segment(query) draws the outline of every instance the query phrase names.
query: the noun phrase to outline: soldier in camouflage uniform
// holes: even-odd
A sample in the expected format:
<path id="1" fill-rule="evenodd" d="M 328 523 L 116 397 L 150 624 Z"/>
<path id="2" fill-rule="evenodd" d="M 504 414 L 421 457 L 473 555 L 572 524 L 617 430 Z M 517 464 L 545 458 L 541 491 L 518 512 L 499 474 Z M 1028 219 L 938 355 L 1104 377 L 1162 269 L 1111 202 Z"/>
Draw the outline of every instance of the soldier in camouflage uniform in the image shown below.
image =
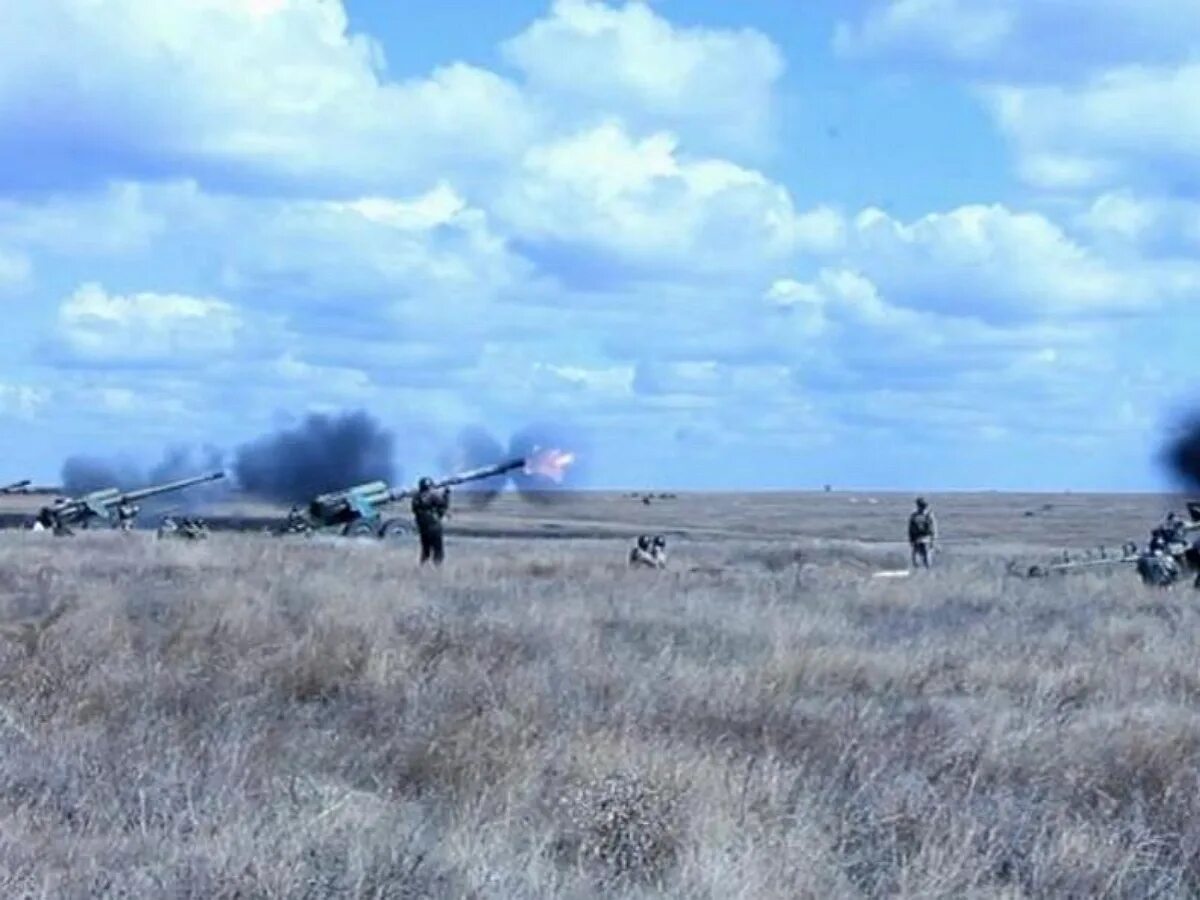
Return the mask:
<path id="1" fill-rule="evenodd" d="M 138 506 L 130 503 L 123 502 L 117 505 L 116 511 L 119 529 L 125 533 L 133 529 L 135 520 L 138 513 L 140 511 Z"/>
<path id="2" fill-rule="evenodd" d="M 1181 570 L 1175 559 L 1161 547 L 1155 547 L 1139 557 L 1136 564 L 1138 573 L 1145 585 L 1163 588 L 1170 588 L 1181 577 Z"/>
<path id="3" fill-rule="evenodd" d="M 937 537 L 936 519 L 924 498 L 916 498 L 916 510 L 911 514 L 908 523 L 908 535 L 912 556 L 912 564 L 914 568 L 923 567 L 927 569 L 931 567 L 934 542 Z"/>
<path id="4" fill-rule="evenodd" d="M 411 501 L 411 507 L 419 537 L 421 549 L 420 560 L 421 565 L 431 560 L 436 565 L 441 565 L 444 558 L 443 520 L 449 510 L 449 490 L 444 488 L 440 490 L 434 489 L 432 478 L 422 477 L 418 484 L 418 490 Z"/>
<path id="5" fill-rule="evenodd" d="M 647 535 L 640 535 L 631 549 L 629 555 L 629 566 L 636 567 L 658 568 L 657 563 L 652 551 L 652 545 L 651 538 Z"/>
<path id="6" fill-rule="evenodd" d="M 630 567 L 641 567 L 657 569 L 665 568 L 666 563 L 665 540 L 660 535 L 652 538 L 648 535 L 642 535 L 637 538 L 635 546 L 630 550 L 629 563 Z"/>

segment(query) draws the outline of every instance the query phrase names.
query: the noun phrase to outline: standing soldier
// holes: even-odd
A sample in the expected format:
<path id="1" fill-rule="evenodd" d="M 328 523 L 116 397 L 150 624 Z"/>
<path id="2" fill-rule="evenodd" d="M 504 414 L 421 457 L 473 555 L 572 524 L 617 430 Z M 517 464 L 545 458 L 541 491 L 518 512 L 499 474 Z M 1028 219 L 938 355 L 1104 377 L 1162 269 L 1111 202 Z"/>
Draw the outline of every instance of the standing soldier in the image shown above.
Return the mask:
<path id="1" fill-rule="evenodd" d="M 449 489 L 436 490 L 430 477 L 422 477 L 418 484 L 418 492 L 413 496 L 411 507 L 421 545 L 420 564 L 431 560 L 436 565 L 441 565 L 444 558 L 443 528 L 442 521 L 448 512 L 449 504 Z"/>
<path id="2" fill-rule="evenodd" d="M 924 498 L 916 498 L 916 510 L 911 514 L 908 524 L 908 535 L 912 553 L 912 564 L 914 568 L 922 566 L 927 569 L 931 567 L 933 547 L 937 537 L 936 519 Z"/>

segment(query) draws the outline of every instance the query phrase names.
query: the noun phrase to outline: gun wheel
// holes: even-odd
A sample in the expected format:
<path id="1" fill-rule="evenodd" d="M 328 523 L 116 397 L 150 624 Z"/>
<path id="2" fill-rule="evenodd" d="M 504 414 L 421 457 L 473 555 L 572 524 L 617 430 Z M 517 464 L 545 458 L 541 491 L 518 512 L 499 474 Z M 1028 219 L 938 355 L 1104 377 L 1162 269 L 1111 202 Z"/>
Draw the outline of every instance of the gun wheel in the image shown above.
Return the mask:
<path id="1" fill-rule="evenodd" d="M 347 537 L 365 537 L 374 536 L 376 530 L 370 522 L 360 520 L 347 524 L 343 531 L 343 535 Z"/>
<path id="2" fill-rule="evenodd" d="M 394 539 L 406 537 L 409 533 L 409 529 L 405 522 L 399 519 L 391 519 L 384 522 L 379 533 L 380 537 L 386 539 Z"/>

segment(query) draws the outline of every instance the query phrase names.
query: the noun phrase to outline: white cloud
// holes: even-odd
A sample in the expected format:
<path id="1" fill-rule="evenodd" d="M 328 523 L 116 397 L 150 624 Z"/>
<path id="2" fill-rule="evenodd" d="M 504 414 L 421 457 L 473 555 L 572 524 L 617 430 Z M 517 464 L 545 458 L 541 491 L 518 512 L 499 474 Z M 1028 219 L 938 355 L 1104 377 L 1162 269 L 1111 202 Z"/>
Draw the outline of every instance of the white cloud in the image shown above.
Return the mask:
<path id="1" fill-rule="evenodd" d="M 1194 99 L 1200 95 L 1200 62 L 1175 67 L 1141 66 L 1113 69 L 1079 84 L 999 87 L 986 93 L 1000 126 L 1019 151 L 1021 170 L 1027 179 L 1040 186 L 1074 188 L 1146 182 L 1168 186 L 1190 185 L 1193 196 L 1200 187 L 1200 106 Z"/>
<path id="2" fill-rule="evenodd" d="M 647 2 L 628 2 L 618 6 L 596 0 L 555 0 L 549 14 L 503 45 L 504 56 L 524 73 L 533 91 L 550 95 L 559 111 L 580 108 L 618 110 L 638 126 L 651 122 L 683 130 L 691 139 L 742 148 L 763 144 L 769 133 L 774 86 L 785 68 L 782 53 L 765 35 L 750 29 L 730 30 L 677 26 L 656 13 Z"/>
<path id="3" fill-rule="evenodd" d="M 1125 188 L 1097 196 L 1076 218 L 1078 227 L 1090 236 L 1096 244 L 1114 254 L 1137 254 L 1153 258 L 1185 260 L 1192 259 L 1200 248 L 1200 202 L 1157 195 L 1144 195 Z"/>
<path id="4" fill-rule="evenodd" d="M 198 364 L 220 358 L 233 351 L 242 325 L 240 316 L 231 305 L 220 300 L 175 294 L 142 293 L 126 295 L 111 295 L 99 284 L 84 284 L 60 306 L 57 319 L 57 335 L 64 349 L 75 360 L 102 365 L 167 365 Z"/>
<path id="5" fill-rule="evenodd" d="M 29 285 L 32 279 L 32 266 L 30 260 L 24 254 L 8 250 L 0 245 L 0 298 L 23 289 Z"/>
<path id="6" fill-rule="evenodd" d="M 1001 205 L 960 207 L 949 212 L 931 214 L 905 224 L 878 210 L 866 210 L 855 220 L 852 259 L 887 295 L 903 299 L 904 306 L 951 315 L 976 317 L 984 321 L 1004 322 L 1096 316 L 1119 312 L 1150 311 L 1166 298 L 1157 292 L 1157 288 L 1180 288 L 1169 279 L 1157 284 L 1145 280 L 1160 273 L 1147 269 L 1132 270 L 1113 265 L 1071 238 L 1056 223 L 1037 213 L 1015 212 Z"/>
<path id="7" fill-rule="evenodd" d="M 369 221 L 408 231 L 425 231 L 455 222 L 466 209 L 466 201 L 447 183 L 443 182 L 425 194 L 409 200 L 400 200 L 382 197 L 368 197 L 350 202 L 331 204 L 331 208 L 337 211 L 354 211 Z"/>
<path id="8" fill-rule="evenodd" d="M 1067 77 L 1139 61 L 1178 62 L 1193 56 L 1200 34 L 1200 0 L 948 0 L 873 0 L 859 20 L 842 20 L 836 32 L 835 47 L 846 56 L 886 57 L 918 65 L 945 64 L 978 76 L 1016 81 L 1035 80 L 1050 77 Z"/>
<path id="9" fill-rule="evenodd" d="M 520 241 L 588 246 L 649 270 L 667 267 L 680 272 L 753 271 L 765 263 L 784 260 L 801 251 L 828 251 L 839 245 L 844 232 L 841 217 L 827 208 L 799 214 L 786 190 L 757 172 L 722 160 L 684 158 L 674 137 L 661 131 L 637 141 L 618 124 L 611 121 L 559 140 L 534 147 L 525 156 L 522 172 L 497 200 L 496 213 Z"/>
<path id="10" fill-rule="evenodd" d="M 0 59 L 0 120 L 4 125 L 0 158 L 32 151 L 41 155 L 38 173 L 7 172 L 4 178 L 97 178 L 202 171 L 206 178 L 229 178 L 241 172 L 285 179 L 321 179 L 328 183 L 369 184 L 419 183 L 446 165 L 467 169 L 513 155 L 524 144 L 533 120 L 519 89 L 492 72 L 457 63 L 422 78 L 399 83 L 383 80 L 379 46 L 349 32 L 345 10 L 338 0 L 298 0 L 259 6 L 228 0 L 183 0 L 148 4 L 140 0 L 44 0 L 7 9 L 3 26 L 6 52 Z"/>
<path id="11" fill-rule="evenodd" d="M 52 398 L 52 392 L 45 387 L 25 384 L 0 383 L 0 415 L 22 419 L 33 419 L 38 412 L 49 404 Z"/>

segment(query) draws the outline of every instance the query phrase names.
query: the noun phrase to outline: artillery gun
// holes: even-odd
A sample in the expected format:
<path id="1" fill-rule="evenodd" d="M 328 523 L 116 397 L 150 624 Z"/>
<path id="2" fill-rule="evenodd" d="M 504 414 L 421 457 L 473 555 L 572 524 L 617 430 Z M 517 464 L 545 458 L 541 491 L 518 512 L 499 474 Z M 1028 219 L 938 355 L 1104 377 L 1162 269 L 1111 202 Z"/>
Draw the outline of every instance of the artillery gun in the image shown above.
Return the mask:
<path id="1" fill-rule="evenodd" d="M 1044 577 L 1055 574 L 1127 564 L 1133 564 L 1143 583 L 1149 586 L 1168 587 L 1189 572 L 1196 574 L 1195 586 L 1200 590 L 1200 540 L 1189 544 L 1191 533 L 1200 532 L 1200 502 L 1188 502 L 1187 507 L 1190 522 L 1174 518 L 1172 525 L 1154 528 L 1148 546 L 1142 551 L 1134 541 L 1125 544 L 1120 555 L 1109 555 L 1102 547 L 1099 554 L 1073 559 L 1066 555 L 1059 562 L 1029 567 L 1027 577 Z"/>
<path id="2" fill-rule="evenodd" d="M 399 518 L 384 518 L 383 510 L 390 505 L 413 496 L 417 491 L 411 488 L 393 489 L 384 480 L 377 480 L 339 491 L 321 494 L 315 497 L 304 507 L 293 507 L 278 533 L 311 535 L 321 533 L 355 537 L 376 536 L 382 538 L 395 536 L 408 532 L 407 522 Z M 505 462 L 460 473 L 435 482 L 434 489 L 441 489 L 498 476 L 526 466 L 526 459 L 513 459 Z"/>
<path id="3" fill-rule="evenodd" d="M 23 493 L 28 489 L 32 482 L 31 479 L 26 479 L 3 486 L 0 486 L 0 495 L 5 495 Z"/>
<path id="4" fill-rule="evenodd" d="M 35 520 L 34 528 L 40 530 L 53 530 L 56 535 L 69 535 L 73 533 L 72 525 L 88 530 L 95 522 L 102 521 L 113 527 L 130 528 L 140 509 L 135 503 L 150 497 L 180 490 L 199 484 L 218 480 L 225 477 L 223 470 L 208 474 L 129 491 L 123 491 L 117 488 L 107 488 L 89 493 L 77 498 L 60 498 L 51 505 L 41 508 Z"/>

